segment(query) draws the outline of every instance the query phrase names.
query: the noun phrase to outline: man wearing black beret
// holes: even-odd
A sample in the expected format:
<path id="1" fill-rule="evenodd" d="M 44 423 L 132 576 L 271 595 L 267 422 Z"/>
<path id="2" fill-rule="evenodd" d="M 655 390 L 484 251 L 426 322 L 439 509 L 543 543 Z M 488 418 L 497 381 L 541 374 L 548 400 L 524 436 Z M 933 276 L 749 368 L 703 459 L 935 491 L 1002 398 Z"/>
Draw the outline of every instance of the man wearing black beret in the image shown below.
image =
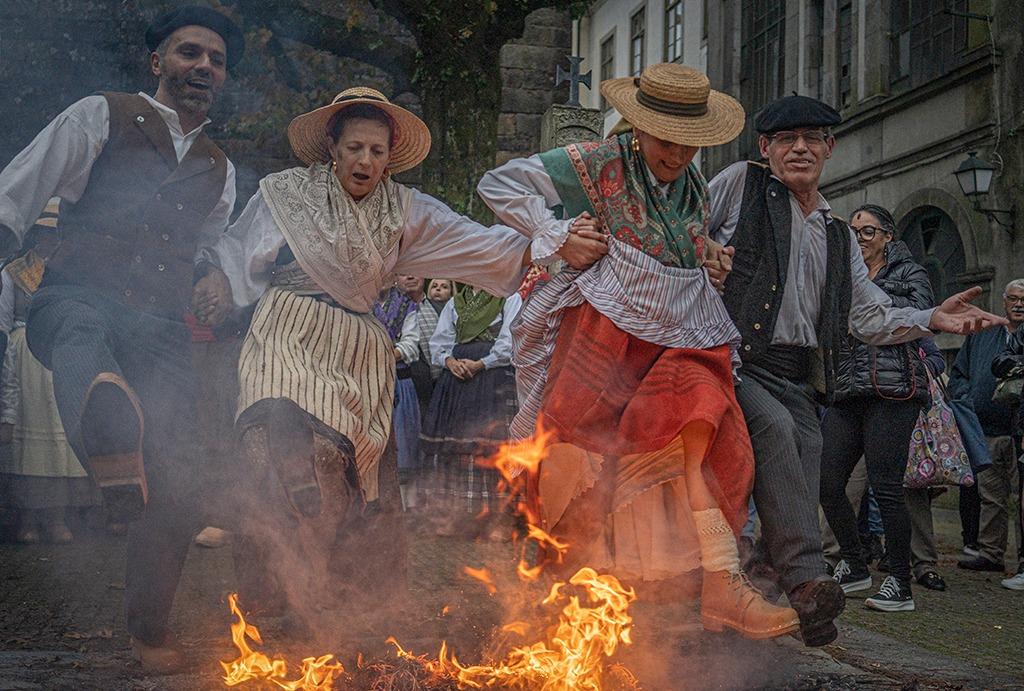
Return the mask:
<path id="1" fill-rule="evenodd" d="M 82 99 L 57 116 L 0 174 L 0 251 L 16 250 L 26 230 L 52 196 L 62 198 L 58 246 L 48 257 L 42 283 L 33 300 L 27 322 L 27 339 L 32 352 L 52 371 L 58 409 L 70 444 L 101 490 L 111 520 L 131 521 L 127 545 L 126 618 L 134 652 L 147 673 L 168 673 L 183 666 L 184 658 L 167 631 L 167 620 L 191 538 L 203 524 L 198 493 L 205 461 L 198 453 L 190 332 L 182 319 L 193 295 L 196 251 L 224 230 L 235 201 L 234 167 L 204 132 L 210 108 L 243 49 L 242 33 L 230 20 L 209 8 L 181 7 L 159 17 L 146 33 L 151 70 L 159 80 L 155 95 L 107 92 Z M 218 309 L 215 271 L 195 284 L 197 317 L 205 318 Z"/>
<path id="2" fill-rule="evenodd" d="M 822 439 L 816 408 L 817 395 L 831 400 L 840 343 L 850 335 L 873 345 L 905 342 L 943 330 L 964 333 L 1006 321 L 968 304 L 981 289 L 962 292 L 931 311 L 892 307 L 891 299 L 870 281 L 854 235 L 843 221 L 832 216 L 829 205 L 819 192 L 820 175 L 836 144 L 831 129 L 842 121 L 839 113 L 821 101 L 795 94 L 768 104 L 755 119 L 760 153 L 767 163 L 739 162 L 725 169 L 710 182 L 711 212 L 709 237 L 726 247 L 709 262 L 726 270 L 711 274 L 743 339 L 739 353 L 743 362 L 735 390 L 747 424 L 755 454 L 755 485 L 753 494 L 768 552 L 781 586 L 801 620 L 801 631 L 806 645 L 826 645 L 838 635 L 833 621 L 844 609 L 844 592 L 826 570 L 817 515 Z"/>

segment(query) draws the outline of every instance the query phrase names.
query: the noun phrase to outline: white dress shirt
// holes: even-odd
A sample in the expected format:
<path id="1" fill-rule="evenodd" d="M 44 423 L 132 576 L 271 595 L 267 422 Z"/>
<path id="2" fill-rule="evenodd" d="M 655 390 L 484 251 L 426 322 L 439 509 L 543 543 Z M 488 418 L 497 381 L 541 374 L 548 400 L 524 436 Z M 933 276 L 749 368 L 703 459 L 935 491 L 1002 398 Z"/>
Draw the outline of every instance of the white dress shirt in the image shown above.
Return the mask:
<path id="1" fill-rule="evenodd" d="M 831 208 L 820 194 L 816 209 L 805 216 L 797 200 L 790 193 L 791 219 L 790 253 L 783 297 L 772 338 L 772 344 L 814 347 L 818 346 L 816 327 L 820 311 L 820 300 L 826 277 L 826 225 L 831 219 Z M 928 327 L 933 309 L 894 308 L 890 297 L 870 280 L 855 235 L 850 231 L 850 253 L 852 294 L 849 315 L 849 330 L 857 339 L 873 345 L 905 342 L 932 334 Z M 743 161 L 731 165 L 714 177 L 709 184 L 711 211 L 709 234 L 712 239 L 724 245 L 729 243 L 738 225 L 748 164 Z"/>
<path id="2" fill-rule="evenodd" d="M 418 322 L 419 310 L 408 313 L 404 320 L 399 339 L 395 342 L 395 347 L 401 355 L 401 361 L 407 365 L 419 360 L 419 331 Z"/>
<path id="3" fill-rule="evenodd" d="M 109 139 L 110 108 L 105 97 L 93 94 L 71 105 L 44 128 L 23 151 L 18 154 L 0 174 L 0 225 L 10 228 L 21 243 L 25 232 L 37 219 L 50 199 L 55 196 L 71 203 L 78 202 L 86 189 L 92 167 Z M 224 188 L 217 204 L 200 229 L 198 247 L 209 246 L 226 227 L 235 202 L 235 167 L 228 161 Z M 182 132 L 177 112 L 144 93 L 139 93 L 158 113 L 166 125 L 179 162 L 183 159 L 210 119 L 188 133 Z"/>
<path id="4" fill-rule="evenodd" d="M 501 312 L 492 321 L 490 326 L 501 323 L 500 331 L 489 353 L 480 360 L 486 369 L 511 365 L 512 347 L 511 324 L 522 306 L 522 300 L 518 293 L 513 293 L 505 302 Z M 443 366 L 447 358 L 451 356 L 456 343 L 456 328 L 458 317 L 454 305 L 454 299 L 450 299 L 440 313 L 434 334 L 430 341 L 430 348 L 433 364 L 437 366 Z"/>

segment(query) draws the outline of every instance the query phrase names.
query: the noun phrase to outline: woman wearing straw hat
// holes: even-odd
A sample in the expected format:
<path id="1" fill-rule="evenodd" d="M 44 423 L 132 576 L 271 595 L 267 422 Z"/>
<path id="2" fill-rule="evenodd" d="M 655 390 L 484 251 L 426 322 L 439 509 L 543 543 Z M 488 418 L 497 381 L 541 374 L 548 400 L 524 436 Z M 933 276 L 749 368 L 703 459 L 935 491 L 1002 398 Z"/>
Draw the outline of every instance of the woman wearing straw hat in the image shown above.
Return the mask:
<path id="1" fill-rule="evenodd" d="M 794 610 L 770 605 L 740 571 L 735 535 L 745 523 L 753 475 L 753 458 L 745 423 L 733 392 L 732 367 L 739 336 L 703 267 L 708 209 L 707 185 L 693 159 L 699 148 L 729 142 L 743 130 L 744 110 L 733 98 L 711 90 L 704 74 L 676 63 L 648 66 L 641 76 L 604 81 L 600 91 L 632 126 L 631 131 L 599 142 L 572 145 L 511 162 L 485 175 L 477 190 L 502 221 L 554 246 L 574 236 L 576 222 L 559 220 L 549 209 L 561 204 L 569 215 L 589 213 L 609 235 L 609 253 L 587 271 L 563 271 L 532 295 L 513 330 L 522 411 L 512 425 L 513 437 L 528 437 L 540 426 L 555 434 L 537 488 L 548 529 L 579 548 L 569 557 L 643 581 L 663 582 L 703 566 L 702 623 L 712 631 L 729 627 L 750 638 L 772 638 L 799 628 Z"/>
<path id="2" fill-rule="evenodd" d="M 258 301 L 239 361 L 240 393 L 237 423 L 245 454 L 263 474 L 260 498 L 268 491 L 278 494 L 287 518 L 301 530 L 321 531 L 311 540 L 329 540 L 349 507 L 371 507 L 398 501 L 394 467 L 379 463 L 389 437 L 396 375 L 393 342 L 373 314 L 375 298 L 401 274 L 420 276 L 442 274 L 504 296 L 515 292 L 531 260 L 550 261 L 554 255 L 536 256 L 527 238 L 506 226 L 484 227 L 455 213 L 434 198 L 393 181 L 392 175 L 413 168 L 425 158 L 430 146 L 430 131 L 420 119 L 373 89 L 358 87 L 344 90 L 330 104 L 295 118 L 287 131 L 294 153 L 309 167 L 297 167 L 266 176 L 236 222 L 209 250 L 229 280 L 235 304 L 241 307 Z M 600 233 L 589 232 L 559 254 L 573 265 L 584 266 L 596 260 L 607 248 Z M 290 574 L 277 582 L 300 590 L 308 586 Z M 265 515 L 263 500 L 258 511 L 243 511 L 247 517 Z M 395 556 L 404 552 L 400 549 L 376 550 Z M 308 551 L 323 555 L 329 551 L 321 547 Z M 214 322 L 222 315 L 203 313 Z"/>

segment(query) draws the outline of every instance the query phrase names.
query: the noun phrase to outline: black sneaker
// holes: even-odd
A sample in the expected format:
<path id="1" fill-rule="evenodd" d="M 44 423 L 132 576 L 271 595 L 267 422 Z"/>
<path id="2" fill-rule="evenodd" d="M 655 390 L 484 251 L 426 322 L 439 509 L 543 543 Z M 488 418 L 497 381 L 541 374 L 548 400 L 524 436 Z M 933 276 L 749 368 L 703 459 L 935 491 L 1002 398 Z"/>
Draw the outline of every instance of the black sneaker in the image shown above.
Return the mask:
<path id="1" fill-rule="evenodd" d="M 886 576 L 877 594 L 865 600 L 865 605 L 869 608 L 887 612 L 915 611 L 915 606 L 909 583 L 901 583 L 893 576 Z"/>
<path id="2" fill-rule="evenodd" d="M 862 564 L 852 565 L 845 560 L 840 560 L 836 566 L 833 573 L 833 578 L 840 586 L 845 594 L 853 593 L 870 589 L 872 585 L 872 578 L 867 568 Z"/>

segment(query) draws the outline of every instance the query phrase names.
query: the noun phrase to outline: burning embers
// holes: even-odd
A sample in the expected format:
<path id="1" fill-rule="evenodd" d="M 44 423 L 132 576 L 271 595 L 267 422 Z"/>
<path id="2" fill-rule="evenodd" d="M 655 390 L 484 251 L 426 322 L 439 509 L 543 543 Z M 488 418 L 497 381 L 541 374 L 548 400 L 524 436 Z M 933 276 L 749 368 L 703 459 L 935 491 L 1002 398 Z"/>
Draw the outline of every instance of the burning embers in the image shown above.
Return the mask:
<path id="1" fill-rule="evenodd" d="M 500 661 L 491 664 L 463 665 L 443 642 L 436 660 L 406 651 L 393 637 L 387 641 L 395 646 L 398 659 L 418 666 L 432 682 L 431 687 L 448 684 L 462 688 L 515 688 L 546 691 L 601 691 L 613 683 L 616 688 L 637 688 L 636 680 L 628 670 L 609 662 L 620 645 L 629 645 L 632 619 L 627 609 L 636 598 L 634 590 L 624 587 L 613 575 L 602 575 L 584 566 L 566 582 L 555 582 L 541 604 L 548 608 L 561 605 L 557 625 L 550 626 L 540 642 L 512 648 Z M 522 581 L 535 581 L 540 575 L 544 561 L 559 561 L 570 546 L 541 530 L 538 508 L 527 500 L 527 487 L 536 482 L 549 435 L 542 430 L 532 440 L 504 445 L 490 462 L 500 472 L 514 510 L 525 519 L 528 528 L 516 572 Z M 288 681 L 286 662 L 280 657 L 271 658 L 252 650 L 246 639 L 262 644 L 257 627 L 246 623 L 237 606 L 237 597 L 230 595 L 229 604 L 238 621 L 232 625 L 232 639 L 240 654 L 237 660 L 223 664 L 226 685 L 233 686 L 252 680 L 261 680 L 292 691 L 330 691 L 336 681 L 343 685 L 344 668 L 332 655 L 304 658 L 299 679 Z M 463 572 L 479 581 L 492 595 L 498 590 L 488 569 L 466 567 Z M 522 636 L 534 627 L 524 621 L 514 621 L 501 628 L 506 632 Z M 531 567 L 526 559 L 529 540 L 536 544 L 543 561 Z"/>
<path id="2" fill-rule="evenodd" d="M 333 687 L 333 680 L 345 671 L 340 663 L 332 662 L 334 657 L 331 653 L 316 658 L 310 657 L 303 659 L 299 678 L 293 681 L 287 681 L 287 664 L 281 657 L 269 658 L 264 654 L 252 650 L 247 642 L 247 638 L 258 644 L 263 644 L 258 629 L 253 625 L 247 624 L 237 605 L 237 595 L 232 593 L 229 597 L 229 607 L 238 620 L 231 625 L 232 639 L 234 644 L 239 651 L 239 657 L 230 663 L 220 662 L 225 672 L 224 682 L 229 688 L 252 680 L 262 680 L 269 681 L 286 691 L 330 691 Z"/>

